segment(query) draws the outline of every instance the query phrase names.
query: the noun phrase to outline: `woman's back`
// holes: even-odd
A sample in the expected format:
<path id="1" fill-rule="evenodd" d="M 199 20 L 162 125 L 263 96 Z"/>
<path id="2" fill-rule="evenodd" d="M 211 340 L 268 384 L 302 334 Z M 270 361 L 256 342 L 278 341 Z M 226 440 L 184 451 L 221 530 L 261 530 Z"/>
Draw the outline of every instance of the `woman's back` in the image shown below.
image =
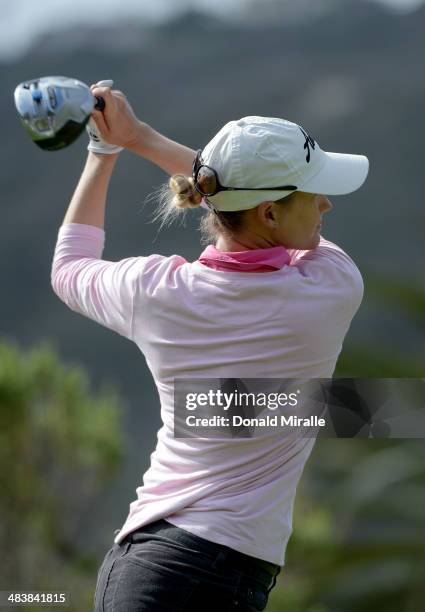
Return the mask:
<path id="1" fill-rule="evenodd" d="M 177 377 L 211 377 L 228 376 L 231 367 L 232 376 L 273 378 L 308 377 L 331 377 L 345 336 L 352 319 L 360 304 L 363 292 L 363 283 L 359 272 L 352 260 L 337 246 L 323 239 L 315 251 L 291 251 L 289 264 L 275 271 L 263 273 L 221 271 L 210 268 L 200 262 L 188 263 L 178 256 L 166 258 L 158 255 L 150 256 L 146 272 L 141 274 L 137 283 L 133 319 L 133 338 L 143 351 L 155 379 L 164 382 Z"/>
<path id="2" fill-rule="evenodd" d="M 158 442 L 136 501 L 132 502 L 127 520 L 115 539 L 117 543 L 136 528 L 165 516 L 169 522 L 198 535 L 282 566 L 285 546 L 291 532 L 293 503 L 297 484 L 313 445 L 312 439 L 291 433 L 283 434 L 282 429 L 252 438 L 209 439 L 205 438 L 181 439 L 174 437 L 175 379 L 217 379 L 229 377 L 278 379 L 331 377 L 346 333 L 362 298 L 363 286 L 360 274 L 352 260 L 337 246 L 323 239 L 314 251 L 287 251 L 287 260 L 280 268 L 269 272 L 240 272 L 215 269 L 198 261 L 191 263 L 176 255 L 169 257 L 158 255 L 131 258 L 115 263 L 99 259 L 103 246 L 103 232 L 90 226 L 70 224 L 61 228 L 53 268 L 54 287 L 59 296 L 73 309 L 126 336 L 139 346 L 153 375 L 160 398 L 163 425 L 158 433 Z"/>

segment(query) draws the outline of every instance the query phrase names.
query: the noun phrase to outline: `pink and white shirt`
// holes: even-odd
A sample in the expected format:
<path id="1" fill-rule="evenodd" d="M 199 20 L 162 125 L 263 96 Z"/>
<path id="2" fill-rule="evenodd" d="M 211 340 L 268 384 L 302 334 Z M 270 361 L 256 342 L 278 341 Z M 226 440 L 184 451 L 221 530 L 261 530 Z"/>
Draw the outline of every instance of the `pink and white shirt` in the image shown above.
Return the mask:
<path id="1" fill-rule="evenodd" d="M 116 262 L 101 260 L 106 232 L 94 226 L 72 223 L 60 227 L 52 268 L 52 285 L 55 292 L 70 308 L 135 342 L 145 357 L 159 393 L 162 425 L 157 434 L 157 444 L 124 524 L 114 540 L 119 543 L 130 531 L 160 518 L 211 541 L 223 544 L 248 555 L 283 565 L 286 545 L 292 530 L 292 516 L 296 487 L 314 443 L 312 439 L 282 438 L 281 432 L 259 437 L 222 440 L 202 438 L 178 439 L 173 437 L 173 391 L 175 378 L 324 378 L 332 376 L 346 333 L 362 299 L 363 287 L 361 275 L 350 257 L 336 245 L 321 238 L 318 248 L 307 251 L 289 251 L 281 247 L 236 253 L 223 253 L 208 245 L 197 262 L 189 262 L 179 255 L 165 256 L 157 254 L 129 258 Z"/>

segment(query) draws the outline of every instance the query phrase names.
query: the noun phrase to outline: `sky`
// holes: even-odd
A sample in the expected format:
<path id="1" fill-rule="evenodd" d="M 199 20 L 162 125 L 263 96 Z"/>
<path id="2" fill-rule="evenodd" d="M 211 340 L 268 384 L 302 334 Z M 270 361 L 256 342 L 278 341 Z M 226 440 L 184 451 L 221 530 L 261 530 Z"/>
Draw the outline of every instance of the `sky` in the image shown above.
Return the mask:
<path id="1" fill-rule="evenodd" d="M 34 0 L 0 0 L 0 59 L 12 59 L 28 50 L 38 37 L 45 32 L 82 23 L 93 24 L 107 23 L 121 18 L 136 17 L 151 22 L 157 22 L 190 7 L 231 16 L 236 14 L 241 6 L 249 4 L 250 0 L 99 0 L 92 2 L 85 0 L 44 0 L 40 3 Z M 404 13 L 413 10 L 425 2 L 425 0 L 368 0 L 382 3 Z M 310 0 L 316 4 L 319 0 Z M 281 0 L 289 2 L 294 0 Z"/>

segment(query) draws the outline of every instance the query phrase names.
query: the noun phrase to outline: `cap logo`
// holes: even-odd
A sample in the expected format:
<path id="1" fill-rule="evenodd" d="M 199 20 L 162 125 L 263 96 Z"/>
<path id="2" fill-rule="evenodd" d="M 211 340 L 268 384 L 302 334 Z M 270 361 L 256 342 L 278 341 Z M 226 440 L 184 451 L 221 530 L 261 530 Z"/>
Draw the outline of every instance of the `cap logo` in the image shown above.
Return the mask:
<path id="1" fill-rule="evenodd" d="M 310 137 L 306 131 L 300 126 L 298 126 L 306 139 L 305 143 L 303 148 L 307 150 L 307 153 L 306 160 L 308 164 L 310 161 L 310 145 L 313 150 L 315 150 L 315 143 L 314 139 Z"/>

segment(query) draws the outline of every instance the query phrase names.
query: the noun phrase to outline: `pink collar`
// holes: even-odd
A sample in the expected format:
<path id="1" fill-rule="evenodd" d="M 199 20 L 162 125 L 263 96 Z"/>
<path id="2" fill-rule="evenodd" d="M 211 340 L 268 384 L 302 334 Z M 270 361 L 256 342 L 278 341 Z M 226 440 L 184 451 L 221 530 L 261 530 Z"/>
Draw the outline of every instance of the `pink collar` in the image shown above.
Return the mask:
<path id="1" fill-rule="evenodd" d="M 280 269 L 285 265 L 289 265 L 290 259 L 288 251 L 282 246 L 260 249 L 254 249 L 236 252 L 230 252 L 218 251 L 214 245 L 208 245 L 201 254 L 198 261 L 204 265 L 217 270 L 231 270 L 241 272 L 268 272 Z"/>

